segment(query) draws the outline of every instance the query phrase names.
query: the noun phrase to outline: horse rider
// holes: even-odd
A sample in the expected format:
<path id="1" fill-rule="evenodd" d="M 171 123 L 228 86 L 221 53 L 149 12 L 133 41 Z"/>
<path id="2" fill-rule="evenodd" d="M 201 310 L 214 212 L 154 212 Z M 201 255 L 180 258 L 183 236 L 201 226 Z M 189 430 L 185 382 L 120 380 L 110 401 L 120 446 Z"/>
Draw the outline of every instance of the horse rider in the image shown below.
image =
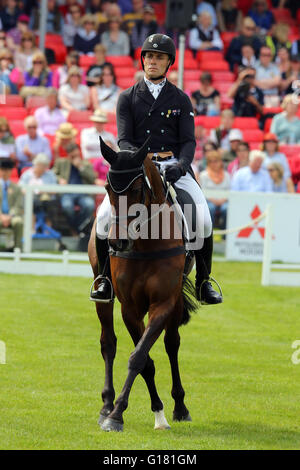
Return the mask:
<path id="1" fill-rule="evenodd" d="M 185 93 L 167 80 L 166 75 L 170 66 L 175 62 L 176 49 L 173 40 L 165 34 L 153 34 L 146 39 L 141 50 L 141 61 L 145 78 L 120 94 L 117 107 L 118 144 L 121 150 L 135 150 L 141 146 L 151 133 L 151 138 L 148 149 L 148 156 L 159 162 L 161 168 L 165 173 L 166 180 L 175 186 L 175 189 L 184 190 L 188 193 L 196 205 L 201 206 L 201 219 L 198 226 L 202 224 L 200 248 L 194 250 L 196 265 L 196 291 L 198 300 L 205 304 L 216 304 L 222 302 L 222 296 L 213 289 L 210 280 L 213 246 L 212 223 L 209 210 L 204 196 L 200 187 L 194 177 L 191 166 L 194 156 L 195 147 L 194 124 L 194 115 L 191 101 Z M 111 206 L 107 195 L 98 211 L 97 218 L 97 226 L 96 247 L 102 275 L 105 263 L 106 276 L 108 273 L 108 252 L 107 233 L 102 228 L 110 222 Z M 100 301 L 107 301 L 110 297 L 111 289 L 109 280 L 103 276 L 98 285 L 98 289 L 94 291 L 91 300 Z"/>

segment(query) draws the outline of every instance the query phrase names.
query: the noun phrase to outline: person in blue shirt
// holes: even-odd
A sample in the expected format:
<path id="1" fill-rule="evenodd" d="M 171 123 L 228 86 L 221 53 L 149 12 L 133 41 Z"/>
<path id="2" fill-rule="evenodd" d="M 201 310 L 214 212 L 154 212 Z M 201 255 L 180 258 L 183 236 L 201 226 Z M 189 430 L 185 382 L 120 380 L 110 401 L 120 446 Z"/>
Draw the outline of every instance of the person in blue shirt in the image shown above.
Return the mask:
<path id="1" fill-rule="evenodd" d="M 257 27 L 257 32 L 260 34 L 266 34 L 270 30 L 272 26 L 275 22 L 274 14 L 269 10 L 267 0 L 256 0 L 253 4 L 248 14 L 254 21 Z"/>
<path id="2" fill-rule="evenodd" d="M 263 192 L 272 192 L 272 182 L 270 177 L 268 173 L 262 166 L 264 160 L 266 156 L 265 153 L 259 150 L 252 150 L 249 155 L 249 165 L 240 169 L 234 174 L 231 185 L 231 189 L 234 191 Z"/>

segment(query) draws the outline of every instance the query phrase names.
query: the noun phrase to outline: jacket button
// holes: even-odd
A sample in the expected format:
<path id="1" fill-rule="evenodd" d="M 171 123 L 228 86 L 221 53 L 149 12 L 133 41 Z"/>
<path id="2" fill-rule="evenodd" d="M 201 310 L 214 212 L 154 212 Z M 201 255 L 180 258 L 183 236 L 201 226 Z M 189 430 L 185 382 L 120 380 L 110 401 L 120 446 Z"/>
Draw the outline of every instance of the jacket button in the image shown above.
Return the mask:
<path id="1" fill-rule="evenodd" d="M 162 146 L 161 148 L 162 152 L 164 150 L 164 146 Z"/>
<path id="2" fill-rule="evenodd" d="M 150 132 L 149 128 L 146 132 L 149 134 Z"/>
<path id="3" fill-rule="evenodd" d="M 152 150 L 150 149 L 152 148 L 148 147 L 148 151 Z"/>
<path id="4" fill-rule="evenodd" d="M 150 113 L 149 111 L 148 116 L 151 116 L 151 112 Z"/>
<path id="5" fill-rule="evenodd" d="M 164 129 L 161 129 L 161 133 L 164 133 Z"/>
<path id="6" fill-rule="evenodd" d="M 161 112 L 162 117 L 164 114 L 164 112 Z"/>

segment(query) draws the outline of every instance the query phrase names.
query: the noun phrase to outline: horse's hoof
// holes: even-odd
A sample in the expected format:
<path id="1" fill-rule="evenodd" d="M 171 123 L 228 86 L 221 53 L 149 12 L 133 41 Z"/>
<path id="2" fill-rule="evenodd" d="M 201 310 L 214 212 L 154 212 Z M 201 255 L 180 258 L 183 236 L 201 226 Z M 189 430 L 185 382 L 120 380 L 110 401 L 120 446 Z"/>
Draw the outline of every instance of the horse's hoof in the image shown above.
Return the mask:
<path id="1" fill-rule="evenodd" d="M 118 432 L 122 432 L 123 430 L 123 423 L 121 423 L 111 418 L 105 418 L 101 425 L 101 429 L 104 431 L 109 432 L 113 431 Z"/>
<path id="2" fill-rule="evenodd" d="M 183 422 L 181 421 L 191 422 L 192 420 L 192 419 L 189 413 L 187 413 L 187 414 L 183 416 L 184 415 L 180 415 L 175 413 L 173 415 L 173 421 Z"/>
<path id="3" fill-rule="evenodd" d="M 98 421 L 98 425 L 100 425 L 101 426 L 105 420 L 106 420 L 109 413 L 105 415 L 105 414 L 100 413 Z"/>

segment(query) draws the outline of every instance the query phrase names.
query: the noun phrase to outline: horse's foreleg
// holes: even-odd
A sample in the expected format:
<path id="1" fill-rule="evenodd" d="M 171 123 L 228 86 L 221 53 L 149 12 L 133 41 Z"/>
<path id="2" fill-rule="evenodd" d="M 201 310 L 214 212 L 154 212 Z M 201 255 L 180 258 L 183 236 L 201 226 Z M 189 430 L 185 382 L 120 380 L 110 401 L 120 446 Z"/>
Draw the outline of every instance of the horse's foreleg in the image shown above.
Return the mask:
<path id="1" fill-rule="evenodd" d="M 149 393 L 151 401 L 151 409 L 155 414 L 155 429 L 166 429 L 170 428 L 165 418 L 163 408 L 163 404 L 158 394 L 157 389 L 155 383 L 155 367 L 154 362 L 148 354 L 146 364 L 141 374 L 147 386 Z M 129 332 L 136 347 L 143 334 L 145 330 L 145 327 L 143 321 L 135 321 L 131 318 L 125 315 L 124 316 L 124 321 Z"/>
<path id="2" fill-rule="evenodd" d="M 184 399 L 185 393 L 182 385 L 179 371 L 178 358 L 178 352 L 180 345 L 180 336 L 178 330 L 178 323 L 177 325 L 174 320 L 166 329 L 166 331 L 164 339 L 166 351 L 168 355 L 170 363 L 172 376 L 172 390 L 171 394 L 175 402 L 175 405 L 173 413 L 173 421 L 191 421 L 191 418 L 189 412 L 184 403 Z"/>
<path id="3" fill-rule="evenodd" d="M 115 393 L 113 385 L 113 364 L 116 352 L 116 344 L 117 340 L 114 332 L 113 319 L 113 304 L 98 304 L 96 306 L 97 312 L 102 328 L 100 340 L 102 357 L 103 357 L 105 364 L 105 379 L 104 386 L 102 393 L 103 406 L 100 412 L 99 423 L 100 425 L 114 408 L 114 403 Z"/>
<path id="4" fill-rule="evenodd" d="M 123 431 L 123 412 L 127 409 L 130 390 L 137 375 L 143 371 L 147 363 L 148 358 L 148 354 L 152 346 L 160 335 L 165 326 L 166 318 L 166 314 L 158 314 L 151 316 L 149 311 L 150 320 L 141 338 L 132 354 L 130 356 L 128 364 L 128 374 L 122 391 L 115 403 L 114 409 L 101 426 L 104 431 Z"/>

